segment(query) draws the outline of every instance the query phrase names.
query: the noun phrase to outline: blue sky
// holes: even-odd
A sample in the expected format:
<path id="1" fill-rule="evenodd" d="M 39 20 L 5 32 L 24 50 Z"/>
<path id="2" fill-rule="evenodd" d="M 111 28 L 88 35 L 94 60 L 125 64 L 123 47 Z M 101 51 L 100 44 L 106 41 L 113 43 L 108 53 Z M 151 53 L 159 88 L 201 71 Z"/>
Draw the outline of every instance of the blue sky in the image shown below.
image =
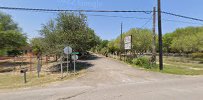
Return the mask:
<path id="1" fill-rule="evenodd" d="M 59 9 L 77 9 L 98 10 L 152 10 L 153 6 L 156 6 L 156 0 L 0 0 L 0 6 L 15 7 L 36 8 Z M 124 32 L 125 32 L 132 28 L 138 28 L 142 27 L 152 29 L 152 22 L 147 19 L 136 19 L 116 18 L 92 16 L 93 15 L 108 15 L 123 16 L 130 17 L 147 18 L 151 18 L 152 16 L 151 14 L 135 13 L 86 13 L 88 17 L 88 25 L 93 29 L 94 29 L 98 36 L 99 36 L 103 39 L 107 39 L 110 40 L 116 38 L 120 33 L 120 23 L 123 22 L 123 28 Z M 58 15 L 55 13 L 43 13 L 37 12 L 17 11 L 5 10 L 1 10 L 1 11 L 9 14 L 13 17 L 14 21 L 18 23 L 19 25 L 28 36 L 29 38 L 38 37 L 39 35 L 38 30 L 40 30 L 42 25 L 51 19 L 55 18 Z M 198 18 L 203 19 L 203 14 L 201 10 L 203 9 L 203 0 L 162 0 L 162 10 L 179 14 Z M 179 18 L 167 15 L 163 15 L 163 19 L 177 20 L 180 21 L 193 22 L 191 23 L 183 23 L 177 22 L 163 21 L 163 33 L 171 32 L 178 28 L 190 26 L 199 26 L 203 25 L 203 21 L 202 23 L 186 19 Z M 148 21 L 150 21 L 144 27 L 143 25 Z"/>

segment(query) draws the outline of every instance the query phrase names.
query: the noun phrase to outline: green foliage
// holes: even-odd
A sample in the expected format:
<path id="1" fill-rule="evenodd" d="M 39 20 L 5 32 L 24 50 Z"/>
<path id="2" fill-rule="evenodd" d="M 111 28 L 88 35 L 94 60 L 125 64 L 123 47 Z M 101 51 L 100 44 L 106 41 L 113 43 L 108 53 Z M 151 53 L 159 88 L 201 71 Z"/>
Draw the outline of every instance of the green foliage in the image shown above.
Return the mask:
<path id="1" fill-rule="evenodd" d="M 171 52 L 171 46 L 173 38 L 173 35 L 169 33 L 168 33 L 164 35 L 163 38 L 163 51 L 166 52 Z"/>
<path id="2" fill-rule="evenodd" d="M 105 47 L 101 49 L 99 53 L 103 55 L 107 55 L 108 53 L 108 49 L 109 48 Z"/>
<path id="3" fill-rule="evenodd" d="M 192 53 L 192 57 L 195 58 L 203 58 L 203 53 Z"/>
<path id="4" fill-rule="evenodd" d="M 109 52 L 112 53 L 117 52 L 115 51 L 119 51 L 119 49 L 120 49 L 118 45 L 120 43 L 115 43 L 118 41 L 113 40 L 109 42 L 107 46 L 109 48 Z"/>
<path id="5" fill-rule="evenodd" d="M 0 12 L 0 30 L 2 31 L 6 31 L 11 30 L 20 31 L 20 27 L 19 29 L 18 26 L 12 19 L 11 16 L 4 13 Z"/>
<path id="6" fill-rule="evenodd" d="M 126 62 L 130 64 L 133 64 L 133 58 L 129 57 L 126 57 Z"/>
<path id="7" fill-rule="evenodd" d="M 134 50 L 138 53 L 143 53 L 149 50 L 151 50 L 152 42 L 152 36 L 153 38 L 152 33 L 150 30 L 146 29 L 132 29 L 126 33 L 125 32 L 125 36 L 128 35 L 132 35 L 133 41 L 132 39 L 133 50 Z"/>
<path id="8" fill-rule="evenodd" d="M 14 20 L 12 20 L 10 15 L 7 15 L 3 13 L 0 13 L 0 36 L 1 34 L 0 41 L 0 47 L 1 51 L 3 49 L 14 49 L 19 48 L 23 46 L 27 45 L 27 38 L 25 34 L 21 34 L 23 33 L 19 30 L 21 30 L 17 25 L 17 24 L 12 21 Z"/>
<path id="9" fill-rule="evenodd" d="M 107 46 L 109 42 L 108 40 L 104 40 L 100 43 L 99 47 L 102 48 L 107 47 Z"/>
<path id="10" fill-rule="evenodd" d="M 183 53 L 192 53 L 196 52 L 203 51 L 203 27 L 186 27 L 188 28 L 184 28 L 178 29 L 172 33 L 165 34 L 163 37 L 163 39 L 164 51 L 170 53 L 170 52 Z"/>
<path id="11" fill-rule="evenodd" d="M 26 42 L 27 40 L 26 36 L 19 32 L 12 30 L 8 30 L 10 31 L 0 31 L 1 36 L 0 39 L 0 49 L 12 49 L 19 48 L 26 45 L 28 43 Z"/>
<path id="12" fill-rule="evenodd" d="M 109 51 L 108 45 L 109 41 L 107 40 L 100 40 L 102 41 L 98 42 L 98 45 L 94 47 L 93 47 L 91 51 L 94 52 L 99 53 L 104 55 L 108 53 Z"/>
<path id="13" fill-rule="evenodd" d="M 33 49 L 33 53 L 36 55 L 39 53 L 43 52 L 45 49 L 45 41 L 44 43 L 43 38 L 33 38 L 31 41 L 31 45 Z"/>
<path id="14" fill-rule="evenodd" d="M 143 67 L 147 69 L 150 69 L 151 68 L 150 61 L 147 57 L 139 57 L 141 58 L 136 58 L 132 60 L 132 63 L 141 67 Z"/>
<path id="15" fill-rule="evenodd" d="M 121 45 L 122 47 L 122 51 L 124 48 L 124 38 L 127 36 L 132 35 L 132 42 L 133 50 L 134 50 L 138 53 L 143 53 L 149 50 L 151 50 L 152 42 L 152 32 L 150 30 L 146 29 L 136 29 L 134 28 L 130 30 L 122 35 L 123 39 L 122 43 L 121 40 L 121 36 L 118 37 L 114 40 L 110 41 L 108 45 L 109 51 L 113 52 L 117 51 L 121 51 L 120 48 Z"/>
<path id="16" fill-rule="evenodd" d="M 17 50 L 10 50 L 12 51 L 7 51 L 7 55 L 10 56 L 14 56 L 21 55 L 23 53 L 21 51 Z"/>
<path id="17" fill-rule="evenodd" d="M 7 50 L 3 49 L 1 50 L 0 51 L 0 56 L 3 56 L 7 54 Z"/>
<path id="18" fill-rule="evenodd" d="M 42 34 L 43 40 L 45 45 L 44 45 L 46 53 L 51 54 L 61 54 L 63 50 L 64 47 L 68 46 L 72 47 L 75 51 L 84 51 L 88 50 L 97 45 L 100 41 L 99 37 L 95 35 L 95 32 L 87 26 L 87 20 L 86 16 L 82 14 L 71 13 L 61 12 L 55 20 L 53 20 L 49 21 L 45 26 L 44 24 L 41 30 L 40 29 L 41 36 Z"/>

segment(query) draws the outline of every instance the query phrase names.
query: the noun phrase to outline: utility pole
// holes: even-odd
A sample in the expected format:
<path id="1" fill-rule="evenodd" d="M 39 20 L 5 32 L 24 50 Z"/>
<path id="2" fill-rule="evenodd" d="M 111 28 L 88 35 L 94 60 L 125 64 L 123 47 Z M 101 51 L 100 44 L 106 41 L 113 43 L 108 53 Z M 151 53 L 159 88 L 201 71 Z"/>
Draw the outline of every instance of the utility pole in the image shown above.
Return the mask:
<path id="1" fill-rule="evenodd" d="M 122 37 L 123 31 L 123 23 L 121 21 L 121 32 L 120 36 L 121 34 L 120 45 L 120 60 L 122 60 L 122 56 L 123 46 L 123 41 Z"/>
<path id="2" fill-rule="evenodd" d="M 163 70 L 163 56 L 162 43 L 162 24 L 161 20 L 162 22 L 161 17 L 161 0 L 158 0 L 158 4 L 157 2 L 158 6 L 158 27 L 159 41 L 159 66 L 160 70 Z"/>
<path id="3" fill-rule="evenodd" d="M 153 36 L 152 49 L 152 63 L 156 64 L 156 7 L 153 7 Z"/>

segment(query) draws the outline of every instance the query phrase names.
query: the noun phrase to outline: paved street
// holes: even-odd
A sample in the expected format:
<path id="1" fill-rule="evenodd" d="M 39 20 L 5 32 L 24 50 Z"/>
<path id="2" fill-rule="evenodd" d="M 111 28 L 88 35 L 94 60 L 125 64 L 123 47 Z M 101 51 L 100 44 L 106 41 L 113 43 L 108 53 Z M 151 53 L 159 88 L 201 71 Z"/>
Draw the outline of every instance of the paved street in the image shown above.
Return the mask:
<path id="1" fill-rule="evenodd" d="M 203 96 L 203 76 L 182 76 L 165 74 L 145 71 L 134 68 L 128 65 L 112 59 L 99 56 L 94 56 L 90 59 L 85 61 L 92 65 L 92 66 L 88 68 L 86 73 L 83 75 L 81 77 L 66 81 L 53 83 L 45 87 L 41 88 L 34 87 L 27 89 L 20 89 L 13 91 L 8 91 L 4 92 L 0 90 L 0 100 L 202 100 Z"/>

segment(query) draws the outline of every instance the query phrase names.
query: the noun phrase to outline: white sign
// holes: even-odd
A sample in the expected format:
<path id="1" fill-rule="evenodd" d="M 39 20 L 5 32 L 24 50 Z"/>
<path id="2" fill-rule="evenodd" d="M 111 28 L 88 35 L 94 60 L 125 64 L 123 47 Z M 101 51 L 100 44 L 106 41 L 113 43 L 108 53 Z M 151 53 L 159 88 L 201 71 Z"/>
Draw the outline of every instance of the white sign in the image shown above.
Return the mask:
<path id="1" fill-rule="evenodd" d="M 125 42 L 124 48 L 125 46 L 125 50 L 129 50 L 132 49 L 132 42 L 131 44 L 132 40 L 132 36 L 127 36 L 126 38 L 125 36 L 124 44 Z"/>
<path id="2" fill-rule="evenodd" d="M 72 48 L 68 46 L 64 48 L 64 53 L 67 54 L 71 54 L 72 52 Z"/>
<path id="3" fill-rule="evenodd" d="M 72 55 L 72 59 L 74 60 L 78 60 L 78 55 Z"/>
<path id="4" fill-rule="evenodd" d="M 125 48 L 126 50 L 130 50 L 131 48 L 131 43 L 127 43 L 126 45 L 125 43 Z"/>
<path id="5" fill-rule="evenodd" d="M 127 43 L 131 43 L 132 37 L 133 36 L 129 36 L 125 37 L 124 43 L 126 44 Z"/>

